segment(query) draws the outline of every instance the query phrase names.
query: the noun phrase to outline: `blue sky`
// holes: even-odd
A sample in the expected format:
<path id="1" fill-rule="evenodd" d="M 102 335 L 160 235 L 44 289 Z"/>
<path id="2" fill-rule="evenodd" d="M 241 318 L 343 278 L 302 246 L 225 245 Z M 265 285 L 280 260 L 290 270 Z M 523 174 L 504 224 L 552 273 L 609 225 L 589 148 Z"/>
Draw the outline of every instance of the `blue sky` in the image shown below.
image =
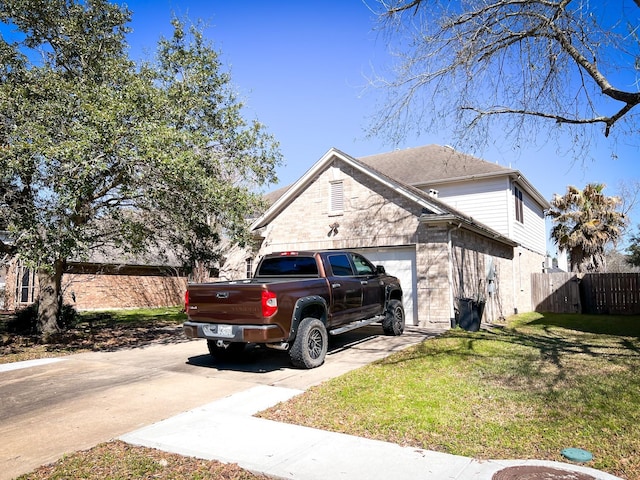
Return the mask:
<path id="1" fill-rule="evenodd" d="M 302 175 L 332 146 L 356 157 L 388 151 L 397 147 L 376 138 L 367 138 L 366 132 L 376 108 L 383 100 L 382 92 L 364 88 L 373 71 L 390 71 L 392 58 L 387 51 L 385 36 L 375 31 L 376 17 L 369 7 L 378 8 L 375 0 L 280 1 L 178 0 L 131 0 L 126 3 L 133 13 L 132 32 L 128 38 L 132 57 L 151 56 L 160 35 L 171 35 L 170 19 L 172 14 L 192 20 L 203 19 L 209 26 L 205 34 L 221 52 L 224 65 L 230 70 L 233 82 L 247 106 L 245 117 L 262 121 L 280 143 L 286 164 L 278 170 L 279 186 L 290 184 Z M 515 146 L 504 141 L 475 154 L 488 161 L 519 169 L 548 200 L 555 193 L 564 193 L 568 184 L 581 187 L 590 182 L 606 182 L 608 195 L 617 194 L 620 181 L 640 180 L 640 139 L 631 137 L 616 145 L 611 140 L 599 137 L 592 159 L 577 159 L 564 153 L 558 153 L 556 146 L 542 138 L 532 138 L 532 144 Z M 406 148 L 434 143 L 443 145 L 453 143 L 447 131 L 409 138 L 398 148 Z M 640 222 L 640 205 L 632 217 L 633 230 Z"/>

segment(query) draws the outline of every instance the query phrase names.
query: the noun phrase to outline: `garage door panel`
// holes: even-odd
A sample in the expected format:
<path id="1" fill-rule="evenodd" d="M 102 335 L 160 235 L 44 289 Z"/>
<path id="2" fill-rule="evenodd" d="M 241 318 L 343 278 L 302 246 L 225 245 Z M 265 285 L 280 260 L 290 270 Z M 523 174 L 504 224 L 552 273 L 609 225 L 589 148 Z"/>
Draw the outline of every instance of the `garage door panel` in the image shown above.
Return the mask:
<path id="1" fill-rule="evenodd" d="M 416 254 L 415 247 L 390 247 L 382 249 L 378 248 L 357 250 L 361 253 L 376 265 L 382 265 L 388 274 L 398 277 L 401 283 L 403 291 L 403 304 L 407 323 L 416 325 L 418 324 L 416 298 L 415 292 L 416 290 Z"/>

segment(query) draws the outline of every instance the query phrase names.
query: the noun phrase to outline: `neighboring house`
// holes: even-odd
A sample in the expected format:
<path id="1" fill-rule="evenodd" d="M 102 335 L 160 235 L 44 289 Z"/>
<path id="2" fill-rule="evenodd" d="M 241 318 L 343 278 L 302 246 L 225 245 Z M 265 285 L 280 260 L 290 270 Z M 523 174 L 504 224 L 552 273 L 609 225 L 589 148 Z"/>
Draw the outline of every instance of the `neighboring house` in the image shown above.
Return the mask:
<path id="1" fill-rule="evenodd" d="M 483 321 L 492 321 L 515 313 L 531 310 L 530 273 L 543 271 L 546 249 L 544 212 L 550 205 L 518 170 L 502 167 L 456 151 L 449 147 L 432 145 L 356 159 L 336 149 L 331 149 L 302 177 L 292 185 L 270 195 L 271 207 L 250 227 L 261 240 L 257 256 L 274 251 L 317 249 L 351 249 L 360 252 L 401 279 L 404 292 L 404 303 L 408 324 L 446 328 L 453 323 L 458 298 L 486 299 Z"/>
<path id="2" fill-rule="evenodd" d="M 80 310 L 122 308 L 175 306 L 183 302 L 187 281 L 185 274 L 176 262 L 156 255 L 149 255 L 145 258 L 127 258 L 121 255 L 94 253 L 89 261 L 69 261 L 62 282 L 64 302 Z M 24 266 L 15 258 L 0 267 L 0 282 L 5 282 L 4 291 L 0 290 L 0 309 L 11 311 L 25 307 L 31 304 L 37 299 L 38 287 L 37 277 L 34 271 Z"/>

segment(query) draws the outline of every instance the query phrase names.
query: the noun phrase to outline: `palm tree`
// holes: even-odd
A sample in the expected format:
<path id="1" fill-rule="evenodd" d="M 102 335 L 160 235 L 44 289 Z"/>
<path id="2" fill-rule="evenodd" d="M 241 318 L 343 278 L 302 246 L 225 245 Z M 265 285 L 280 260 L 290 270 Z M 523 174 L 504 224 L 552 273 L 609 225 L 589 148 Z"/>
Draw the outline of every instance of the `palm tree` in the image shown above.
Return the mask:
<path id="1" fill-rule="evenodd" d="M 605 184 L 593 183 L 585 186 L 584 191 L 569 185 L 564 196 L 555 195 L 551 202 L 551 207 L 547 213 L 552 219 L 555 224 L 551 231 L 551 239 L 555 241 L 558 247 L 569 252 L 571 270 L 575 272 L 588 273 L 606 272 L 605 253 L 605 248 L 607 244 L 616 242 L 621 235 L 626 225 L 626 219 L 624 214 L 616 209 L 622 204 L 620 198 L 606 196 L 603 192 Z"/>

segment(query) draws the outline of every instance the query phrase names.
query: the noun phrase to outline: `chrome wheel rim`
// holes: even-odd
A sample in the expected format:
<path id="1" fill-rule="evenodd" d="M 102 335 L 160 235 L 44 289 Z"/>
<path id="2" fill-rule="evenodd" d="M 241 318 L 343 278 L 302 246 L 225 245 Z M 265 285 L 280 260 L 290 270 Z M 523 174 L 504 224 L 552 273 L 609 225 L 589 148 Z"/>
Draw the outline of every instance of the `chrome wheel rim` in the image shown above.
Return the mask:
<path id="1" fill-rule="evenodd" d="M 308 340 L 308 351 L 311 358 L 316 359 L 320 357 L 322 352 L 323 344 L 323 339 L 320 330 L 315 329 L 310 332 Z"/>

